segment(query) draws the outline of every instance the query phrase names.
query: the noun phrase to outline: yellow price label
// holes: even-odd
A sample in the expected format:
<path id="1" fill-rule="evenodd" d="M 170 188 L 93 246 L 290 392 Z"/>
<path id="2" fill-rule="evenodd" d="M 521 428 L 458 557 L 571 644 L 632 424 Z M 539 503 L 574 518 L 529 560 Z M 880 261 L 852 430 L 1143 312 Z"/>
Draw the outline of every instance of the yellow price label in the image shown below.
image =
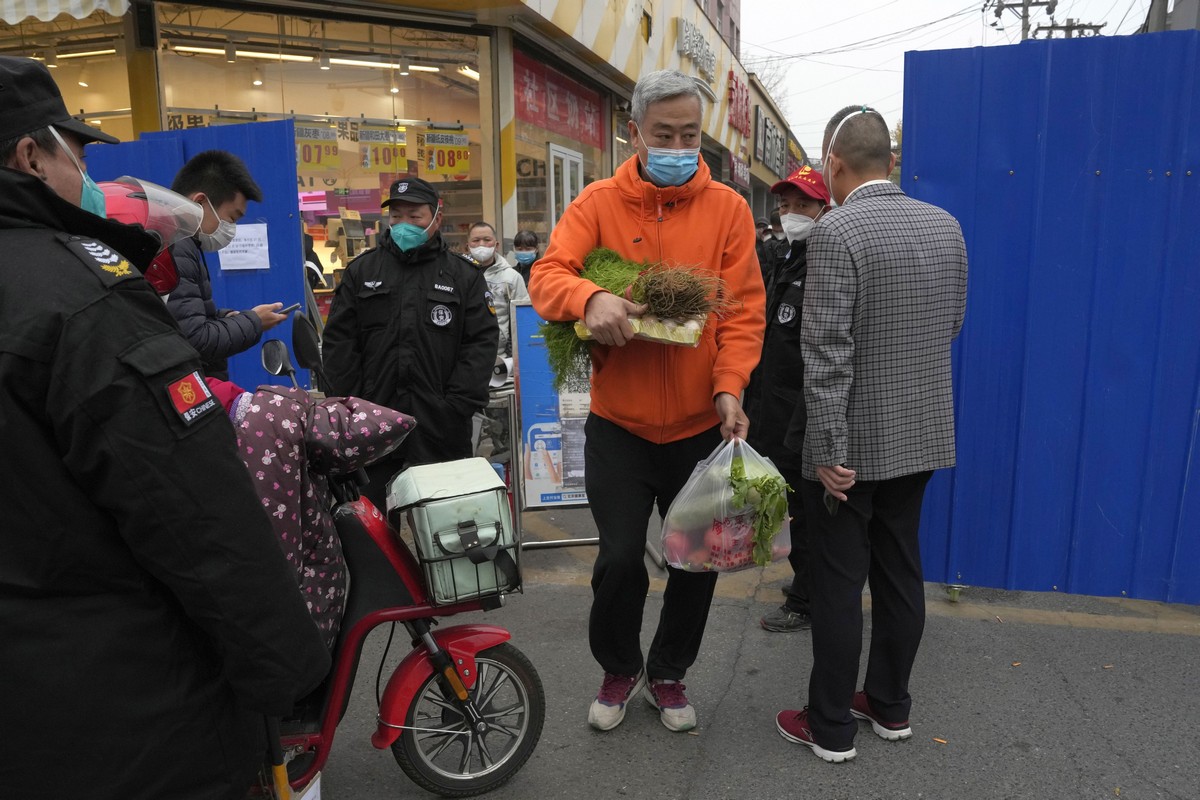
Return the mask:
<path id="1" fill-rule="evenodd" d="M 468 147 L 451 147 L 431 145 L 427 145 L 427 159 L 426 170 L 434 174 L 457 175 L 465 175 L 470 173 L 470 151 Z"/>
<path id="2" fill-rule="evenodd" d="M 407 146 L 390 144 L 360 144 L 360 163 L 363 169 L 376 173 L 407 172 Z"/>

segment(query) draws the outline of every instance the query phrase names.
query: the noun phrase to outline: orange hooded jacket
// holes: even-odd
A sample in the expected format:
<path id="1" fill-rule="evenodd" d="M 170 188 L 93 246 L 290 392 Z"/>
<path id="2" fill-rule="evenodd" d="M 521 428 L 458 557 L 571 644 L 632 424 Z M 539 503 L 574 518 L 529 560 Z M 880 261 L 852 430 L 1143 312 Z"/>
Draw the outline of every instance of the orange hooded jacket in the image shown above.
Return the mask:
<path id="1" fill-rule="evenodd" d="M 740 398 L 759 359 L 764 331 L 765 290 L 756 258 L 754 222 L 748 204 L 735 191 L 714 181 L 703 159 L 692 179 L 680 187 L 659 187 L 641 178 L 636 154 L 619 167 L 614 177 L 589 184 L 565 211 L 553 231 L 545 255 L 534 265 L 529 290 L 535 310 L 547 321 L 583 320 L 587 300 L 602 288 L 580 276 L 583 259 L 596 247 L 610 248 L 626 259 L 641 262 L 704 266 L 721 276 L 742 308 L 724 319 L 710 319 L 698 348 L 675 346 L 634 339 L 622 347 L 593 345 L 591 411 L 648 441 L 665 443 L 693 436 L 719 423 L 712 399 L 724 391 Z"/>

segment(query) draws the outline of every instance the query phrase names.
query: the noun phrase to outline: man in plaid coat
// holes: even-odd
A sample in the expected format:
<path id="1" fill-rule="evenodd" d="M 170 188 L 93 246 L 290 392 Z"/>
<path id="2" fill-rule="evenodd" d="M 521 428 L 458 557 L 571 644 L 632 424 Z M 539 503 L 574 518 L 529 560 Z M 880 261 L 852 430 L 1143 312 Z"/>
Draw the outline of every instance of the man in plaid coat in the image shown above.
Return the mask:
<path id="1" fill-rule="evenodd" d="M 808 244 L 808 285 L 802 312 L 802 348 L 807 426 L 803 442 L 786 442 L 803 453 L 802 497 L 810 534 L 813 656 L 807 710 L 779 712 L 776 726 L 783 737 L 807 746 L 827 762 L 853 759 L 857 719 L 869 722 L 877 735 L 893 741 L 910 737 L 908 682 L 924 627 L 924 591 L 917 531 L 924 491 L 933 470 L 955 466 L 955 448 L 950 346 L 963 324 L 966 295 L 966 253 L 959 223 L 944 210 L 909 198 L 887 178 L 895 164 L 887 125 L 877 111 L 853 105 L 835 114 L 824 131 L 824 179 L 837 207 L 814 225 Z M 862 642 L 862 587 L 869 581 L 872 601 L 872 639 L 863 690 L 855 693 Z"/>

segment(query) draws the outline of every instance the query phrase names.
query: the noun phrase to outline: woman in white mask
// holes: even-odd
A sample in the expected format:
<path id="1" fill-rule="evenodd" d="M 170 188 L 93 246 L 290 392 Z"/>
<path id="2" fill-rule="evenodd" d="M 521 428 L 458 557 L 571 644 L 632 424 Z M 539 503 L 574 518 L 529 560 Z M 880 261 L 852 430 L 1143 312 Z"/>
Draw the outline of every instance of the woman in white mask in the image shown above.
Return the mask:
<path id="1" fill-rule="evenodd" d="M 797 432 L 801 441 L 806 423 L 803 400 L 803 366 L 801 358 L 801 315 L 807 271 L 807 239 L 814 223 L 828 209 L 829 195 L 821 175 L 806 165 L 770 189 L 779 199 L 780 222 L 791 246 L 786 257 L 776 268 L 767 283 L 767 326 L 760 363 L 752 375 L 745 402 L 746 413 L 754 422 L 747 437 L 751 445 L 774 461 L 790 486 L 801 485 L 801 455 L 787 448 L 782 442 Z M 798 493 L 789 493 L 788 500 L 794 533 L 789 561 L 793 569 L 793 579 L 785 586 L 786 602 L 762 616 L 760 623 L 765 630 L 775 632 L 799 632 L 810 628 L 808 550 L 804 533 L 804 514 Z"/>
<path id="2" fill-rule="evenodd" d="M 279 302 L 262 304 L 245 311 L 217 307 L 214 301 L 205 253 L 218 251 L 232 242 L 237 232 L 237 222 L 246 212 L 248 201 L 262 202 L 261 191 L 241 159 L 225 151 L 209 150 L 191 158 L 176 175 L 171 190 L 199 204 L 204 216 L 196 234 L 172 245 L 168 250 L 178 275 L 178 284 L 167 301 L 167 308 L 175 318 L 188 341 L 201 354 L 206 376 L 228 380 L 227 359 L 254 346 L 265 331 L 286 320 L 287 316 L 277 313 L 284 305 Z"/>

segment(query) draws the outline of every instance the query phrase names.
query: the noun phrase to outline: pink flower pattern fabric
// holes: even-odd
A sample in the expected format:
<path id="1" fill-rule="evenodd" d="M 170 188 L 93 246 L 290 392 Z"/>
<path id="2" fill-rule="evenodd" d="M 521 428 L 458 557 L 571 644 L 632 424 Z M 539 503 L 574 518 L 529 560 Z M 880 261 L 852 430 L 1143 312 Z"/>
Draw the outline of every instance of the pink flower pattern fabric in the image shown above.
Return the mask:
<path id="1" fill-rule="evenodd" d="M 344 608 L 347 579 L 342 549 L 330 512 L 334 502 L 326 475 L 351 472 L 391 453 L 416 424 L 411 416 L 355 397 L 333 398 L 317 401 L 302 390 L 277 386 L 264 386 L 239 398 L 230 409 L 238 437 L 238 449 L 294 573 L 311 615 L 331 649 L 336 641 Z"/>

